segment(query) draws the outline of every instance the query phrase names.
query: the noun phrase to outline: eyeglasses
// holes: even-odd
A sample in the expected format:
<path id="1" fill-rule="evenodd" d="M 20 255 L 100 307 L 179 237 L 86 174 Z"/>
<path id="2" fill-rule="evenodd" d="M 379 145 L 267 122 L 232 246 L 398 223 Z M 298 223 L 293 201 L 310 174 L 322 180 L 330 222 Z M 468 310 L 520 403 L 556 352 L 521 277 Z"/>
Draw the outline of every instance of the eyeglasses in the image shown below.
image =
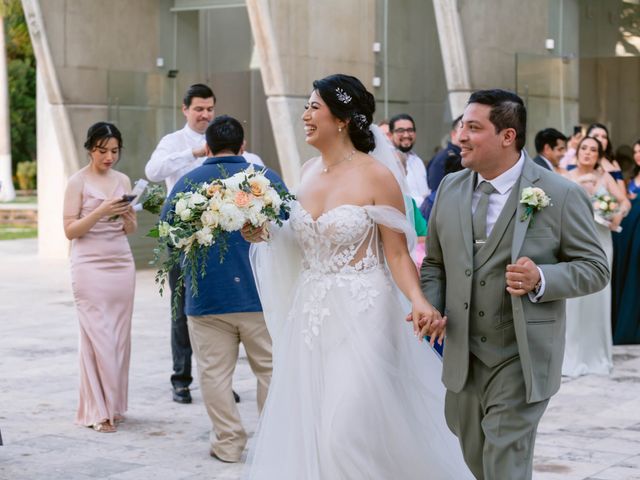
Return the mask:
<path id="1" fill-rule="evenodd" d="M 404 133 L 413 134 L 416 132 L 415 128 L 397 128 L 393 130 L 394 135 L 395 134 L 403 135 Z"/>

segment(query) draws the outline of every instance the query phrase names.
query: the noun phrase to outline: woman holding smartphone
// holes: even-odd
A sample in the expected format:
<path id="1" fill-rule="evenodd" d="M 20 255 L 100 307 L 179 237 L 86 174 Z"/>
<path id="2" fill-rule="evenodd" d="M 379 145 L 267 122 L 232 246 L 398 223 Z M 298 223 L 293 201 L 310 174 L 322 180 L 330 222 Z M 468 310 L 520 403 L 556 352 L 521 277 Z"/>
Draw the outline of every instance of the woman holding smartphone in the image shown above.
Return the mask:
<path id="1" fill-rule="evenodd" d="M 64 213 L 64 228 L 67 238 L 71 240 L 71 268 L 72 284 L 80 325 L 80 390 L 76 423 L 90 427 L 99 432 L 116 432 L 116 422 L 122 420 L 127 407 L 131 320 L 135 285 L 135 269 L 132 253 L 126 236 L 137 229 L 136 216 L 130 204 L 131 181 L 126 175 L 113 169 L 118 160 L 122 145 L 121 133 L 112 123 L 98 122 L 89 128 L 85 145 L 89 158 L 89 164 L 70 177 L 65 194 Z"/>

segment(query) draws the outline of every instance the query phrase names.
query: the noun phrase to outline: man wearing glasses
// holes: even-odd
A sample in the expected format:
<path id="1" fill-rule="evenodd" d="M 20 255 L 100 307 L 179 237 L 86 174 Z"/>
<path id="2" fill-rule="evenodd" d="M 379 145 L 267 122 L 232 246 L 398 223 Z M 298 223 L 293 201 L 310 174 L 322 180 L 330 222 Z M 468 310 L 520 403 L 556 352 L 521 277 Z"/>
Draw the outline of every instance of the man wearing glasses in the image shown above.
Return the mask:
<path id="1" fill-rule="evenodd" d="M 419 207 L 430 192 L 427 181 L 427 171 L 424 162 L 412 151 L 416 138 L 415 122 L 412 117 L 405 113 L 400 113 L 392 117 L 389 122 L 389 129 L 391 133 L 391 139 L 394 146 L 403 155 L 399 155 L 404 167 L 410 194 Z"/>

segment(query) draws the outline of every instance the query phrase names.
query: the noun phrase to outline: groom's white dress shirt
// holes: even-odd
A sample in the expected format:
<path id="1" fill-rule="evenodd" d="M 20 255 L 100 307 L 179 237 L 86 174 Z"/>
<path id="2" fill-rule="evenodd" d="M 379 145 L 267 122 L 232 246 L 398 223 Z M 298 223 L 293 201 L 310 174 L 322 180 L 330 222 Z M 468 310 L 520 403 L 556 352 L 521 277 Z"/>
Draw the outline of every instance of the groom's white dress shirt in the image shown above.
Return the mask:
<path id="1" fill-rule="evenodd" d="M 472 213 L 474 213 L 480 199 L 481 193 L 477 187 L 482 181 L 486 181 L 492 185 L 496 191 L 490 195 L 489 199 L 486 223 L 487 228 L 486 237 L 488 238 L 496 222 L 506 203 L 511 192 L 522 172 L 524 166 L 525 158 L 523 151 L 515 165 L 500 175 L 489 181 L 483 178 L 479 173 L 472 198 Z M 541 269 L 537 266 L 541 279 L 541 288 L 536 296 L 531 291 L 528 296 L 532 302 L 536 302 L 544 294 L 545 288 L 545 280 Z"/>
<path id="2" fill-rule="evenodd" d="M 145 174 L 150 181 L 156 182 L 165 181 L 167 189 L 167 195 L 171 192 L 174 186 L 180 178 L 197 167 L 201 166 L 206 157 L 194 157 L 192 151 L 203 147 L 206 142 L 205 135 L 194 131 L 187 124 L 182 129 L 164 136 L 152 154 L 145 168 Z"/>

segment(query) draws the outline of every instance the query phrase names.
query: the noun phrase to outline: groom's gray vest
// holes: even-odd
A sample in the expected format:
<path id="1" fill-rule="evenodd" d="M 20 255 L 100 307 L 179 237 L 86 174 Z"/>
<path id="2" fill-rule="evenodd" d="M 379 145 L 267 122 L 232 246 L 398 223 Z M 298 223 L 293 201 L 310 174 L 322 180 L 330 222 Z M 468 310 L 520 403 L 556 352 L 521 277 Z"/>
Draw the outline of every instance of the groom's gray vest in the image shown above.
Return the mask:
<path id="1" fill-rule="evenodd" d="M 493 367 L 518 354 L 518 346 L 514 327 L 511 295 L 506 291 L 505 266 L 511 262 L 511 250 L 516 210 L 518 205 L 519 181 L 513 188 L 486 242 L 474 255 L 474 267 L 470 307 L 469 336 L 469 351 L 489 367 Z"/>

